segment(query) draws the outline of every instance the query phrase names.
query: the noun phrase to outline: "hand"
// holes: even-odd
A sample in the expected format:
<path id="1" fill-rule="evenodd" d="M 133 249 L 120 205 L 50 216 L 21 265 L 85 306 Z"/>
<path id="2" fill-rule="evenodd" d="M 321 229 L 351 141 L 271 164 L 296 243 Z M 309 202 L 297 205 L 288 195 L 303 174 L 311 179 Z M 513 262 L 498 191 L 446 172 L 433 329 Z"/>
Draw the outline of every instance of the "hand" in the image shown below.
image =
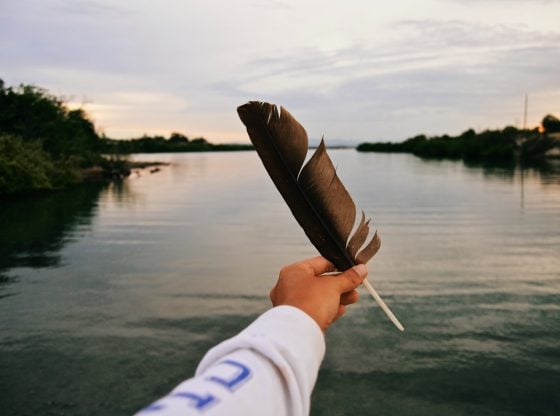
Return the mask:
<path id="1" fill-rule="evenodd" d="M 336 276 L 331 275 L 321 276 L 322 274 L 335 271 L 335 266 L 323 257 L 316 257 L 284 267 L 280 272 L 278 281 L 271 291 L 270 296 L 273 306 L 286 305 L 294 306 L 305 312 L 316 321 L 323 331 L 333 322 L 344 314 L 346 305 L 357 302 L 359 295 L 355 289 L 361 284 L 367 274 L 367 269 L 365 265 L 357 265 Z"/>

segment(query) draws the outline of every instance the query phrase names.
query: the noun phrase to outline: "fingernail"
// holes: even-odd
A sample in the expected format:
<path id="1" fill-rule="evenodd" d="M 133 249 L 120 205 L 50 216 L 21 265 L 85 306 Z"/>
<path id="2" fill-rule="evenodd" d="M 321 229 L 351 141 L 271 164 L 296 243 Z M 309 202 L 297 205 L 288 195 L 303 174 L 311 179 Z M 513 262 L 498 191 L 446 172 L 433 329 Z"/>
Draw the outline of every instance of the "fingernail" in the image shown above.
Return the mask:
<path id="1" fill-rule="evenodd" d="M 364 264 L 360 264 L 353 267 L 354 271 L 361 277 L 365 277 L 367 274 L 367 268 Z"/>

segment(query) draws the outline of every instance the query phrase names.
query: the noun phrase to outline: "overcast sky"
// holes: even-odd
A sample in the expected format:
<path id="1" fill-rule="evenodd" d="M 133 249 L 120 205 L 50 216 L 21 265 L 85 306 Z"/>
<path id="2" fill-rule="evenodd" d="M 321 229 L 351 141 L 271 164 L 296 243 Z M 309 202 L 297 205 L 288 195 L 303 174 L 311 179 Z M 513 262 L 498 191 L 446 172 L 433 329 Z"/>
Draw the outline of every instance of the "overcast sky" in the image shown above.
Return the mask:
<path id="1" fill-rule="evenodd" d="M 524 93 L 529 93 L 529 125 L 536 126 L 547 112 L 560 116 L 560 0 L 393 0 L 389 1 L 179 0 L 0 0 L 0 76 L 9 86 L 22 83 L 38 85 L 67 98 L 71 105 L 83 105 L 105 135 L 116 138 L 181 131 L 189 136 L 203 136 L 215 142 L 248 142 L 235 108 L 248 100 L 263 100 L 283 105 L 305 126 L 311 138 L 325 136 L 327 143 L 343 140 L 353 143 L 365 140 L 401 140 L 417 134 L 457 134 L 472 126 L 476 130 L 522 124 Z"/>

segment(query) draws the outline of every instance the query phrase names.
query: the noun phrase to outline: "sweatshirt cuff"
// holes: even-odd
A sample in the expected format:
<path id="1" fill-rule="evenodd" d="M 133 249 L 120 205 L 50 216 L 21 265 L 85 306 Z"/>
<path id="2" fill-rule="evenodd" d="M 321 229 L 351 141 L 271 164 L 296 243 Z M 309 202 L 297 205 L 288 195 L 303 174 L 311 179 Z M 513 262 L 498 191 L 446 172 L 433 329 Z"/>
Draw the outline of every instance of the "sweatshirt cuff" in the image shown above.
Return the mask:
<path id="1" fill-rule="evenodd" d="M 295 307 L 284 305 L 269 309 L 238 335 L 218 345 L 209 351 L 198 366 L 196 374 L 201 374 L 227 354 L 240 349 L 250 349 L 259 353 L 271 361 L 288 383 L 295 382 L 310 394 L 315 384 L 319 368 L 325 353 L 325 342 L 324 335 L 317 323 L 303 311 Z"/>

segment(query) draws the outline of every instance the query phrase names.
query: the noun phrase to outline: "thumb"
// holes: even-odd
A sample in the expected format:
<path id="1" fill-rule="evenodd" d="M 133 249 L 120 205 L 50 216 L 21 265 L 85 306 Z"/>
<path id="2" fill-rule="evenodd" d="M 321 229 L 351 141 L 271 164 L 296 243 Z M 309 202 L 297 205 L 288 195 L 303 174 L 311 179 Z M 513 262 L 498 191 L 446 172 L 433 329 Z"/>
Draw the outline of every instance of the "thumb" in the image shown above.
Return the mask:
<path id="1" fill-rule="evenodd" d="M 363 264 L 359 264 L 347 270 L 341 274 L 336 277 L 337 282 L 341 293 L 345 293 L 350 291 L 358 287 L 362 283 L 368 272 L 367 267 Z"/>

